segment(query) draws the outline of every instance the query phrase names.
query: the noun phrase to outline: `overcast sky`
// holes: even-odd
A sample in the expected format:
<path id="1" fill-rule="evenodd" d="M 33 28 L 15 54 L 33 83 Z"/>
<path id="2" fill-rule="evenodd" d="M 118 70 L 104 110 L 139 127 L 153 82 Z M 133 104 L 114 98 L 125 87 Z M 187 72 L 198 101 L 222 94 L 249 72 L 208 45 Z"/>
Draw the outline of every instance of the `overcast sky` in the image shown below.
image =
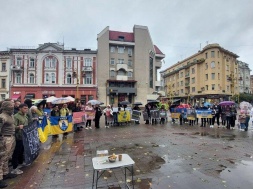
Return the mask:
<path id="1" fill-rule="evenodd" d="M 154 44 L 158 46 L 162 52 L 166 55 L 165 62 L 162 67 L 163 70 L 181 60 L 197 52 L 200 48 L 200 43 L 202 48 L 208 43 L 219 43 L 222 47 L 239 55 L 239 60 L 248 63 L 253 71 L 253 0 L 35 0 L 0 0 L 0 23 L 1 27 L 0 36 L 0 50 L 5 50 L 9 48 L 21 46 L 32 46 L 36 47 L 40 44 L 48 42 L 63 42 L 64 37 L 65 47 L 74 47 L 78 49 L 89 48 L 97 50 L 97 34 L 107 26 L 116 31 L 133 32 L 133 25 L 142 25 L 148 27 Z"/>

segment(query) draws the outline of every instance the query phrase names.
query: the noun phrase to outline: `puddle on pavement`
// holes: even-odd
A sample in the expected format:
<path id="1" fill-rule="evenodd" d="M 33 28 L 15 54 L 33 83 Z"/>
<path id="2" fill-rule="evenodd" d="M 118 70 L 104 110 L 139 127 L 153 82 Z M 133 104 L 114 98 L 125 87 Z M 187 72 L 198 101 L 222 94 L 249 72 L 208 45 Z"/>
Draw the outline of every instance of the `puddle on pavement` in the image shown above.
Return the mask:
<path id="1" fill-rule="evenodd" d="M 191 134 L 193 135 L 206 136 L 210 135 L 209 134 L 208 132 L 204 131 L 202 132 L 196 132 Z"/>
<path id="2" fill-rule="evenodd" d="M 220 134 L 222 135 L 218 134 L 219 135 L 215 134 L 213 135 L 209 135 L 209 137 L 216 139 L 222 139 L 229 140 L 230 141 L 235 140 L 236 136 L 236 135 L 231 134 L 233 135 Z"/>
<path id="3" fill-rule="evenodd" d="M 238 162 L 234 168 L 227 168 L 220 173 L 220 178 L 224 181 L 225 181 L 227 185 L 233 186 L 235 188 L 242 188 L 242 186 L 253 186 L 253 165 L 253 161 L 244 161 L 244 160 L 239 163 Z"/>

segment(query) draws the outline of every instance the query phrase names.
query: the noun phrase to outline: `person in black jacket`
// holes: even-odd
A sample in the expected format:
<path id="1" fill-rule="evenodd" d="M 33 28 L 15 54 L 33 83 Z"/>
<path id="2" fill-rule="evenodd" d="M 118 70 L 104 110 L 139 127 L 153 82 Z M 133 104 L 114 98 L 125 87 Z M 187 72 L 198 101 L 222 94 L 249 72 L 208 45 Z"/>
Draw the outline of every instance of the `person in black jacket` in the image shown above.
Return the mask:
<path id="1" fill-rule="evenodd" d="M 100 122 L 100 118 L 102 115 L 102 111 L 99 106 L 100 105 L 95 105 L 95 128 L 98 128 L 96 129 L 100 128 L 100 124 L 99 126 Z"/>
<path id="2" fill-rule="evenodd" d="M 146 104 L 145 107 L 145 111 L 146 111 L 148 115 L 148 119 L 146 120 L 145 124 L 149 124 L 149 120 L 151 116 L 150 112 L 150 108 L 149 104 Z"/>
<path id="3" fill-rule="evenodd" d="M 215 102 L 213 106 L 215 112 L 214 121 L 216 118 L 216 122 L 218 126 L 218 129 L 220 127 L 220 123 L 219 120 L 221 116 L 221 106 L 216 103 L 218 102 Z"/>

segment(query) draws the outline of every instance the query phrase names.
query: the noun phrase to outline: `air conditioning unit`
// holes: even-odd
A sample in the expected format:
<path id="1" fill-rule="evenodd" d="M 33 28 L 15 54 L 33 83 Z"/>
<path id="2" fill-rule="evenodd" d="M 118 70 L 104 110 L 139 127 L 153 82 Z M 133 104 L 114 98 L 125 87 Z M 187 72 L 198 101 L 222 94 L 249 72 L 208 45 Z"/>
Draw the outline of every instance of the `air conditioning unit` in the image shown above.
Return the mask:
<path id="1" fill-rule="evenodd" d="M 11 65 L 11 69 L 15 69 L 17 67 L 15 65 Z"/>

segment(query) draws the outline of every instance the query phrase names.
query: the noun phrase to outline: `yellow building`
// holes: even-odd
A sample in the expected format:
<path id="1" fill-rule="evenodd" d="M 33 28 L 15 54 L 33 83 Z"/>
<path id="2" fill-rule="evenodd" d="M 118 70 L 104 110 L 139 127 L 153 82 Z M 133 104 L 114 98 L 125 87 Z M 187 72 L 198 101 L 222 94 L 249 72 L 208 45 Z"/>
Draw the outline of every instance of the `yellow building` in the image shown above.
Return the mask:
<path id="1" fill-rule="evenodd" d="M 239 88 L 238 86 L 240 78 L 238 76 L 238 68 L 237 61 L 238 55 L 223 48 L 217 44 L 209 44 L 197 53 L 177 63 L 172 66 L 161 72 L 161 78 L 163 78 L 164 84 L 164 89 L 166 94 L 168 98 L 181 99 L 181 101 L 190 103 L 194 104 L 205 101 L 212 102 L 214 101 L 229 100 L 231 97 L 239 94 Z"/>

